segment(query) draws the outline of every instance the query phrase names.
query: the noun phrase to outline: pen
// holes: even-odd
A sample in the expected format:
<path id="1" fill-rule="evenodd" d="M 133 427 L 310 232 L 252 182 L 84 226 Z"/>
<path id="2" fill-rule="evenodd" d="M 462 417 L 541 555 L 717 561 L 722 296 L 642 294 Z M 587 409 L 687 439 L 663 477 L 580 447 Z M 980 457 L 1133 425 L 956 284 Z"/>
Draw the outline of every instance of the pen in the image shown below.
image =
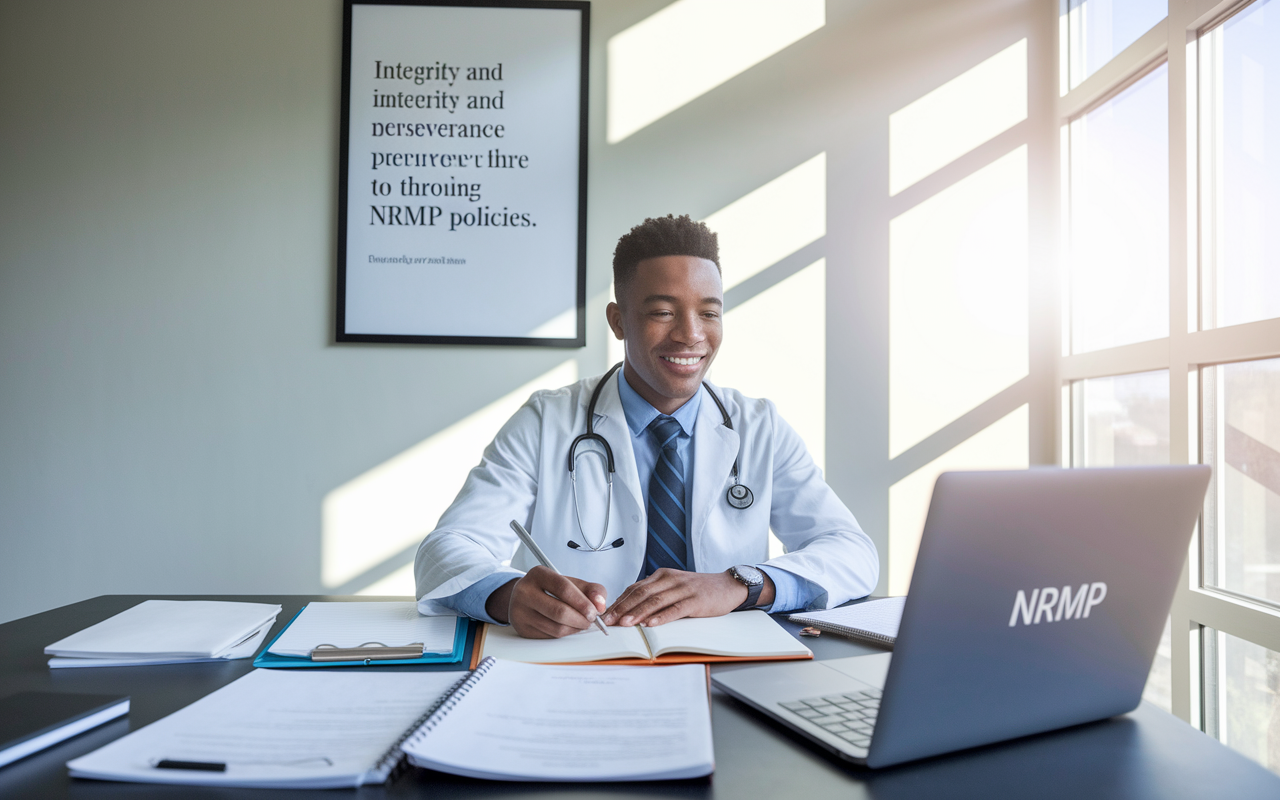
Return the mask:
<path id="1" fill-rule="evenodd" d="M 541 565 L 558 575 L 561 574 L 524 527 L 520 523 L 513 519 L 510 525 L 520 539 L 531 552 Z M 594 621 L 599 630 L 607 636 L 608 632 L 598 615 Z"/>
<path id="2" fill-rule="evenodd" d="M 165 769 L 222 772 L 226 772 L 226 764 L 222 762 L 203 762 L 169 759 L 161 759 L 153 763 L 153 767 L 157 769 Z"/>

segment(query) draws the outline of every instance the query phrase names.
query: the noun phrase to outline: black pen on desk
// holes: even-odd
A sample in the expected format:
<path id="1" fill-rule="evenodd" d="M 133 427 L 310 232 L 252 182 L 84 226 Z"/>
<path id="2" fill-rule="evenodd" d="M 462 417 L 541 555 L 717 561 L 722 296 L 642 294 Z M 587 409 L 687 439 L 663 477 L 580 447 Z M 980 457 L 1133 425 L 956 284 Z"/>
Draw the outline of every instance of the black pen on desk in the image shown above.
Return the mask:
<path id="1" fill-rule="evenodd" d="M 562 575 L 524 527 L 517 521 L 513 519 L 509 524 L 520 539 L 531 552 L 541 565 L 558 575 Z M 594 623 L 603 634 L 608 635 L 606 627 L 598 615 L 594 619 Z"/>
<path id="2" fill-rule="evenodd" d="M 170 759 L 160 759 L 152 763 L 155 769 L 164 769 L 221 772 L 226 772 L 226 764 L 222 762 L 204 762 Z"/>

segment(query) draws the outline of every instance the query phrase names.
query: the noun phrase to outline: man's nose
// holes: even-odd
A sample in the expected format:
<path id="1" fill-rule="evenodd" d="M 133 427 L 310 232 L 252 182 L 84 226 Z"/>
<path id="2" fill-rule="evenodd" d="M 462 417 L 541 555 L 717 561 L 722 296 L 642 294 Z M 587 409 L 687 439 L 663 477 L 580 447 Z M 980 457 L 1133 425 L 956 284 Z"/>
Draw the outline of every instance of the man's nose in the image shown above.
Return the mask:
<path id="1" fill-rule="evenodd" d="M 674 328 L 673 335 L 676 340 L 684 344 L 695 344 L 705 339 L 703 320 L 698 314 L 693 314 L 681 317 L 681 323 Z"/>

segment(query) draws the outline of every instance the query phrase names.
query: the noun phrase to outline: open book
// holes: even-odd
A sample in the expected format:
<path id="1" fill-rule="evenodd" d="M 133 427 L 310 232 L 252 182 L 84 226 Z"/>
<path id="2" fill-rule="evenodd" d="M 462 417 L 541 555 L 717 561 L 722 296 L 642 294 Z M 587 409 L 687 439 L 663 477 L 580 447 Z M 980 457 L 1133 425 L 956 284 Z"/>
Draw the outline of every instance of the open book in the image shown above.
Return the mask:
<path id="1" fill-rule="evenodd" d="M 666 664 L 740 660 L 812 659 L 812 652 L 762 611 L 752 610 L 711 618 L 685 618 L 656 627 L 609 627 L 607 636 L 595 628 L 559 639 L 524 639 L 509 627 L 487 625 L 476 648 L 476 660 L 489 656 L 507 660 L 537 663 L 563 663 Z"/>

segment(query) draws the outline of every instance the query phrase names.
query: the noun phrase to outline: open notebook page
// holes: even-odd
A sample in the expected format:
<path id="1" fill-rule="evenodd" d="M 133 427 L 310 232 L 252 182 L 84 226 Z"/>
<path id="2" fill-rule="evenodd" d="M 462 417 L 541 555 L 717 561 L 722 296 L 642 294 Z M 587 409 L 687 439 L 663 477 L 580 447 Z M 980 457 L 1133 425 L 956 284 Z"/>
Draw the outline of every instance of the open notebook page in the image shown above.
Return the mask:
<path id="1" fill-rule="evenodd" d="M 706 671 L 702 665 L 656 667 L 535 665 L 508 661 L 486 661 L 478 671 L 483 675 L 422 726 L 402 747 L 412 763 L 453 774 L 490 779 L 578 781 L 679 779 L 708 775 L 715 768 Z"/>
<path id="2" fill-rule="evenodd" d="M 170 715 L 69 763 L 71 776 L 135 782 L 249 787 L 316 788 L 352 787 L 385 779 L 385 774 L 369 774 L 384 753 L 463 675 L 458 672 L 284 671 L 258 669 Z M 150 765 L 160 759 L 226 763 L 226 772 L 156 769 Z"/>
<path id="3" fill-rule="evenodd" d="M 403 646 L 418 642 L 424 643 L 424 653 L 447 653 L 453 651 L 457 616 L 425 616 L 418 614 L 415 601 L 399 602 L 310 602 L 267 651 L 277 656 L 308 657 L 319 644 L 330 644 L 340 648 L 354 648 L 369 642 L 377 642 L 390 647 Z"/>
<path id="4" fill-rule="evenodd" d="M 482 655 L 514 661 L 537 663 L 569 663 L 626 658 L 650 659 L 649 649 L 639 629 L 634 627 L 610 627 L 608 637 L 593 626 L 582 632 L 558 639 L 526 639 L 519 636 L 512 628 L 489 625 L 486 629 Z"/>
<path id="5" fill-rule="evenodd" d="M 722 656 L 741 657 L 806 656 L 812 652 L 762 611 L 751 610 L 710 618 L 684 618 L 660 626 L 642 629 L 655 656 L 682 652 Z"/>

